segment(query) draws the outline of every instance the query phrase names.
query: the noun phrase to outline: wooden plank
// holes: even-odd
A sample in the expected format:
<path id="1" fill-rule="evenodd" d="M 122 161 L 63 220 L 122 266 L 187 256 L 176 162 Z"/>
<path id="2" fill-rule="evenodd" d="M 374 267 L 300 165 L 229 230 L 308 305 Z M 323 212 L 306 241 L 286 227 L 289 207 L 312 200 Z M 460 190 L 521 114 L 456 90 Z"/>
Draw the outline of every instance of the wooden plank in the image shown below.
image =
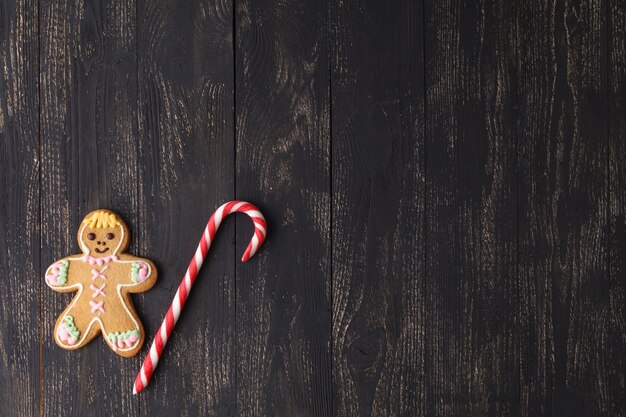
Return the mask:
<path id="1" fill-rule="evenodd" d="M 519 209 L 520 351 L 520 398 L 523 416 L 606 416 L 605 390 L 600 371 L 609 310 L 607 248 L 608 183 L 606 3 L 602 1 L 549 2 L 537 0 L 520 4 L 518 11 L 518 63 L 517 77 L 519 149 L 518 162 Z"/>
<path id="2" fill-rule="evenodd" d="M 303 0 L 272 1 L 240 0 L 236 8 L 236 197 L 257 203 L 268 219 L 269 235 L 259 254 L 247 264 L 240 264 L 239 259 L 252 234 L 252 226 L 247 218 L 237 218 L 236 272 L 237 328 L 237 414 L 244 416 L 331 416 L 330 331 L 330 163 L 328 47 L 325 22 L 327 7 L 326 3 Z"/>
<path id="3" fill-rule="evenodd" d="M 423 11 L 421 4 L 413 2 L 346 1 L 331 3 L 332 45 L 332 84 L 333 254 L 333 372 L 334 408 L 336 416 L 424 415 L 424 392 L 429 382 L 424 379 L 425 332 L 424 221 L 424 134 Z"/>
<path id="4" fill-rule="evenodd" d="M 426 1 L 425 6 L 425 170 L 426 181 L 425 202 L 425 295 L 422 308 L 425 312 L 425 387 L 423 391 L 425 415 L 450 416 L 519 416 L 518 389 L 518 356 L 516 322 L 517 301 L 516 274 L 516 207 L 517 189 L 516 180 L 515 83 L 514 39 L 510 35 L 514 20 L 513 10 L 507 1 L 486 1 L 465 3 L 453 1 Z"/>
<path id="5" fill-rule="evenodd" d="M 626 132 L 626 0 L 609 0 L 608 5 L 608 82 L 609 175 L 609 223 L 610 227 L 609 268 L 609 316 L 603 324 L 603 336 L 609 340 L 602 340 L 603 359 L 598 368 L 601 373 L 601 380 L 605 388 L 601 391 L 600 400 L 604 414 L 614 416 L 626 414 L 626 379 L 625 375 L 626 363 L 626 292 Z"/>
<path id="6" fill-rule="evenodd" d="M 0 186 L 4 195 L 0 200 L 0 304 L 0 401 L 0 416 L 36 416 L 39 408 L 40 373 L 39 350 L 40 346 L 39 307 L 39 293 L 41 284 L 39 254 L 40 227 L 39 222 L 39 134 L 38 111 L 38 17 L 36 4 L 26 1 L 9 1 L 0 3 L 0 96 Z"/>
<path id="7" fill-rule="evenodd" d="M 87 1 L 72 3 L 42 2 L 40 13 L 41 36 L 40 40 L 41 118 L 41 173 L 42 271 L 56 259 L 79 252 L 75 236 L 81 218 L 92 209 L 107 208 L 115 210 L 127 221 L 136 240 L 137 214 L 136 75 L 135 3 L 127 1 Z M 63 351 L 53 341 L 53 326 L 58 315 L 71 299 L 71 294 L 61 295 L 44 286 L 42 293 L 42 391 L 41 414 L 45 416 L 137 415 L 139 402 L 133 400 L 131 385 L 139 361 L 122 358 L 110 350 L 99 338 L 79 351 Z M 131 245 L 131 253 L 137 245 Z"/>
<path id="8" fill-rule="evenodd" d="M 142 228 L 139 232 L 140 252 L 157 260 L 160 276 L 155 288 L 143 297 L 142 309 L 151 341 L 164 317 L 212 212 L 224 202 L 234 197 L 233 50 L 232 40 L 233 22 L 232 3 L 227 1 L 183 2 L 172 0 L 157 2 L 140 0 L 138 4 L 139 92 L 139 150 L 141 163 L 139 181 L 139 210 Z M 224 222 L 196 283 L 149 387 L 140 394 L 142 415 L 231 416 L 236 414 L 236 367 L 234 240 L 235 225 L 232 219 Z M 141 355 L 147 354 L 147 345 Z"/>

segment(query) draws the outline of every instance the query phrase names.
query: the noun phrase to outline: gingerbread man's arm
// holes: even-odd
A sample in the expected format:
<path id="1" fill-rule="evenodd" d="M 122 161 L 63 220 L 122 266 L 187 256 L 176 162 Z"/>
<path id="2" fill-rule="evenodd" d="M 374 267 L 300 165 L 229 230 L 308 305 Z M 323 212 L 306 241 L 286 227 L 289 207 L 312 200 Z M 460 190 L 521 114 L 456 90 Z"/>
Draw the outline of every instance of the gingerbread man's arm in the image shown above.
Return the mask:
<path id="1" fill-rule="evenodd" d="M 120 275 L 124 277 L 117 282 L 123 285 L 127 292 L 132 293 L 140 293 L 148 290 L 155 284 L 157 276 L 157 271 L 155 266 L 151 260 L 126 255 L 122 260 L 116 263 L 116 267 L 123 266 L 123 271 L 120 271 Z"/>
<path id="2" fill-rule="evenodd" d="M 70 273 L 73 264 L 80 260 L 79 258 L 67 257 L 57 261 L 48 267 L 44 276 L 46 284 L 55 291 L 60 292 L 72 292 L 77 290 L 76 284 L 78 283 L 76 280 L 76 274 Z"/>

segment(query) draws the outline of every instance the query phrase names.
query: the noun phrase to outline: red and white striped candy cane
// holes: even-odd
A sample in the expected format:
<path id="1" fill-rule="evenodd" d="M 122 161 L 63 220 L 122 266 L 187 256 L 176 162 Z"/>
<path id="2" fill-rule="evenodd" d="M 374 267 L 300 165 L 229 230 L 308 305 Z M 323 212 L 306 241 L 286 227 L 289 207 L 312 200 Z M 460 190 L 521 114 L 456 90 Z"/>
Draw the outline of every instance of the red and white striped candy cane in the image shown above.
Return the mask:
<path id="1" fill-rule="evenodd" d="M 245 201 L 231 201 L 218 208 L 211 217 L 205 229 L 194 256 L 189 265 L 186 273 L 176 293 L 172 303 L 147 355 L 134 383 L 133 392 L 135 394 L 141 391 L 147 386 L 158 363 L 164 348 L 178 319 L 196 278 L 198 272 L 202 265 L 216 233 L 223 219 L 228 215 L 239 212 L 247 214 L 253 220 L 255 228 L 253 236 L 242 258 L 242 262 L 245 262 L 254 255 L 264 240 L 267 228 L 264 217 L 257 207 Z"/>

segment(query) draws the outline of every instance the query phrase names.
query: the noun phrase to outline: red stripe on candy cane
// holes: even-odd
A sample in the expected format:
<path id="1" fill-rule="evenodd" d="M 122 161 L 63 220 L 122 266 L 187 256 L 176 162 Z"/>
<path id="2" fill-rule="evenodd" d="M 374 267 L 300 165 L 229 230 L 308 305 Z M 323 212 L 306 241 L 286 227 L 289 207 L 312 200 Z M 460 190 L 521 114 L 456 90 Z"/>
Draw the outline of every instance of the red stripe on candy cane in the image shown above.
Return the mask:
<path id="1" fill-rule="evenodd" d="M 210 218 L 193 257 L 162 323 L 155 337 L 151 347 L 137 376 L 133 388 L 133 393 L 136 394 L 141 391 L 147 386 L 158 363 L 165 346 L 175 326 L 200 269 L 209 250 L 216 233 L 223 219 L 232 213 L 245 213 L 251 218 L 255 227 L 254 234 L 242 258 L 242 262 L 245 262 L 253 256 L 264 241 L 267 229 L 267 225 L 264 217 L 257 207 L 245 201 L 231 201 L 218 208 Z"/>

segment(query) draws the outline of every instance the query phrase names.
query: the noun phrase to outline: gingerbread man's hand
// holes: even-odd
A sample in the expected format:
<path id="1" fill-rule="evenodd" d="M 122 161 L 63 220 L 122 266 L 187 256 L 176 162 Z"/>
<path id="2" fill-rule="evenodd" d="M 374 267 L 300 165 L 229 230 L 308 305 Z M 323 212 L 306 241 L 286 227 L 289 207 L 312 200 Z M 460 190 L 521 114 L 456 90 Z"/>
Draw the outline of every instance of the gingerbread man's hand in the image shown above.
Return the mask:
<path id="1" fill-rule="evenodd" d="M 142 261 L 134 261 L 131 266 L 131 278 L 132 282 L 136 283 L 140 283 L 145 281 L 148 277 L 150 273 L 150 267 L 146 262 Z"/>
<path id="2" fill-rule="evenodd" d="M 128 285 L 129 292 L 142 292 L 152 287 L 154 283 L 156 276 L 153 272 L 155 268 L 152 262 L 138 258 L 131 263 L 130 274 L 130 280 L 131 284 Z"/>
<path id="3" fill-rule="evenodd" d="M 68 269 L 69 271 L 71 261 L 68 259 L 63 259 L 58 261 L 53 264 L 46 270 L 45 277 L 46 282 L 48 286 L 55 290 L 59 290 L 63 292 L 64 289 L 69 287 L 75 283 L 71 282 L 70 275 L 68 275 Z"/>

